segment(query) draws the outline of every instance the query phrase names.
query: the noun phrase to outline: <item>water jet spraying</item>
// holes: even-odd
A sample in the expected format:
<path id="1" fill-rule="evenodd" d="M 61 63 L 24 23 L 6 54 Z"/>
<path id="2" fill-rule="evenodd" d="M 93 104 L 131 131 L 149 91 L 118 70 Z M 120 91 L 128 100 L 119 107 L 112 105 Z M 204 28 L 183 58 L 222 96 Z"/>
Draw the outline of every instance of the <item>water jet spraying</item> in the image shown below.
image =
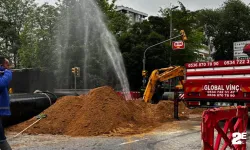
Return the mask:
<path id="1" fill-rule="evenodd" d="M 57 68 L 55 72 L 57 79 L 57 87 L 62 88 L 71 88 L 71 68 L 77 66 L 81 67 L 81 78 L 77 79 L 79 84 L 77 88 L 90 89 L 107 85 L 111 86 L 115 89 L 125 92 L 129 92 L 129 85 L 123 60 L 122 55 L 119 49 L 118 44 L 115 38 L 108 29 L 104 20 L 105 16 L 100 10 L 95 0 L 73 0 L 71 1 L 63 1 L 62 4 L 60 17 L 58 25 L 59 31 L 57 35 L 56 48 L 57 64 Z M 126 95 L 126 99 L 131 99 L 130 95 Z"/>

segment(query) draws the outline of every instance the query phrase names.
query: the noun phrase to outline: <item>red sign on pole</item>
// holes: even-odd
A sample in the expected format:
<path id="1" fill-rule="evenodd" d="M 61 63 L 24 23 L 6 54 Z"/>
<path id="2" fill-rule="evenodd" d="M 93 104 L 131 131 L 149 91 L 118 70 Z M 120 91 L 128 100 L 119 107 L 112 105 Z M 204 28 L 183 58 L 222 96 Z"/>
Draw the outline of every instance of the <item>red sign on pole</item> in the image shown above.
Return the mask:
<path id="1" fill-rule="evenodd" d="M 185 43 L 182 41 L 173 41 L 172 44 L 172 49 L 174 50 L 185 49 Z"/>

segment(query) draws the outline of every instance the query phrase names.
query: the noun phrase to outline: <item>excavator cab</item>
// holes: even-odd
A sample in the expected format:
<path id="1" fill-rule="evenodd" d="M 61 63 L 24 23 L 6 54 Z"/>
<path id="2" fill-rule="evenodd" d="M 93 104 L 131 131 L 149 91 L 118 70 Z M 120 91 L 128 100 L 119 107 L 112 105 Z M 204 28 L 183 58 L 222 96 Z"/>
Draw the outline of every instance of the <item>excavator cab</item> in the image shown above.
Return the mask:
<path id="1" fill-rule="evenodd" d="M 155 85 L 155 92 L 153 94 L 152 98 L 150 102 L 153 104 L 156 104 L 160 102 L 158 101 L 165 100 L 171 100 L 175 99 L 175 92 L 178 92 L 183 91 L 183 86 L 182 84 L 184 80 L 180 81 L 179 78 L 175 78 L 176 80 L 173 79 L 171 82 L 171 87 L 173 87 L 174 88 L 170 90 L 172 91 L 169 91 L 170 85 L 169 86 L 170 82 L 169 81 L 163 82 L 157 81 Z M 177 80 L 179 82 L 174 82 Z"/>
<path id="2" fill-rule="evenodd" d="M 150 102 L 153 104 L 157 104 L 161 99 L 162 101 L 162 96 L 164 93 L 164 87 L 162 86 L 162 82 L 157 82 L 155 88 L 155 93 L 154 93 Z"/>
<path id="3" fill-rule="evenodd" d="M 177 77 L 180 81 L 178 85 L 174 87 L 179 89 L 178 91 L 182 90 L 183 88 L 184 70 L 185 70 L 184 67 L 178 66 L 170 66 L 172 67 L 157 69 L 152 72 L 147 85 L 143 96 L 143 100 L 146 102 L 152 102 L 150 103 L 156 104 L 161 100 L 172 100 L 175 98 L 176 94 L 176 92 L 174 91 L 166 92 L 165 93 L 164 88 L 162 88 L 162 83 L 171 79 L 173 79 Z"/>
<path id="4" fill-rule="evenodd" d="M 179 81 L 177 85 L 176 84 L 175 89 L 179 90 L 183 90 L 183 86 L 184 80 L 180 81 Z"/>

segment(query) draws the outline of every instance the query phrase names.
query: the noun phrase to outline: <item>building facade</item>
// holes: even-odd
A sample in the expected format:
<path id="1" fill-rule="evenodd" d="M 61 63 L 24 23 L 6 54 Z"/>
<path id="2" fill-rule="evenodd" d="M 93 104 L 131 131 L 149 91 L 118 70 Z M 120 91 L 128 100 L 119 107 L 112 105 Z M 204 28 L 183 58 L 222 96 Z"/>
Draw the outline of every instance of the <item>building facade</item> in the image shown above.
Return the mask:
<path id="1" fill-rule="evenodd" d="M 117 6 L 116 11 L 124 13 L 129 19 L 132 25 L 133 24 L 139 22 L 141 22 L 146 19 L 147 16 L 148 18 L 148 14 L 135 10 L 134 9 L 122 6 Z"/>

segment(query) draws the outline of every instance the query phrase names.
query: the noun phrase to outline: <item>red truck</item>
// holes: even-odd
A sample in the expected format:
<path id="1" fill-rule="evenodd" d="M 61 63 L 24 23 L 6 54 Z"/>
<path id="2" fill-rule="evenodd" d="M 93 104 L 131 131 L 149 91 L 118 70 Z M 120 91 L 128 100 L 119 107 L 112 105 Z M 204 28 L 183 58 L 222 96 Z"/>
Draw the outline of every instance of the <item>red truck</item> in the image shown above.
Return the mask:
<path id="1" fill-rule="evenodd" d="M 250 107 L 250 58 L 245 60 L 228 60 L 224 61 L 204 62 L 199 62 L 189 63 L 185 64 L 185 67 L 179 66 L 173 66 L 166 68 L 157 69 L 152 72 L 143 96 L 144 102 L 150 102 L 155 104 L 162 100 L 172 100 L 179 99 L 184 101 L 190 107 L 207 107 L 222 106 L 245 105 Z M 182 84 L 177 85 L 175 89 L 180 88 L 174 92 L 167 92 L 162 89 L 162 83 L 170 79 L 177 78 L 175 77 L 179 78 Z"/>
<path id="2" fill-rule="evenodd" d="M 184 88 L 184 99 L 190 107 L 204 107 L 223 106 L 244 105 L 250 107 L 250 58 L 245 60 L 232 60 L 209 62 L 199 62 L 189 63 L 185 64 L 185 70 L 184 81 L 185 79 Z"/>

